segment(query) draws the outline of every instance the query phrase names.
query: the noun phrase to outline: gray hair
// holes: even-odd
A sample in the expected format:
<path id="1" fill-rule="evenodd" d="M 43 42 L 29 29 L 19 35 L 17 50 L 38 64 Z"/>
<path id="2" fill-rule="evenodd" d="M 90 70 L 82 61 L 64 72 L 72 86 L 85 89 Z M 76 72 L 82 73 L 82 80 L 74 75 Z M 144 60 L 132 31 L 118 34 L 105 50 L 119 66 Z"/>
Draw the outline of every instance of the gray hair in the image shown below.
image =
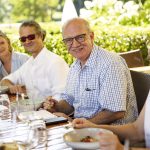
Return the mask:
<path id="1" fill-rule="evenodd" d="M 73 18 L 69 20 L 63 24 L 62 29 L 62 33 L 63 33 L 66 27 L 73 22 L 75 22 L 84 23 L 85 27 L 89 33 L 90 32 L 92 31 L 90 25 L 88 21 L 82 18 Z"/>
<path id="2" fill-rule="evenodd" d="M 43 36 L 43 29 L 41 27 L 36 21 L 32 20 L 29 20 L 25 21 L 21 24 L 20 29 L 23 27 L 34 27 L 36 32 L 38 33 L 36 34 L 39 34 L 42 38 Z"/>

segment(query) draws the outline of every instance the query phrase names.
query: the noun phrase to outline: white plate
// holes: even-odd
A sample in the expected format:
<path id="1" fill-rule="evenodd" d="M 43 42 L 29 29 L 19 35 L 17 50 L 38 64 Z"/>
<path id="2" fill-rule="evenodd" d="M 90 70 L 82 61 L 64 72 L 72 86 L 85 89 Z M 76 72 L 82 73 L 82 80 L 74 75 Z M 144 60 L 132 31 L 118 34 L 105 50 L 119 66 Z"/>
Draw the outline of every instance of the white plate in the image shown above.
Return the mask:
<path id="1" fill-rule="evenodd" d="M 75 149 L 89 150 L 98 149 L 100 148 L 99 142 L 98 142 L 100 137 L 99 134 L 100 131 L 105 132 L 112 134 L 114 134 L 110 131 L 105 129 L 95 128 L 85 128 L 81 129 L 74 129 L 74 130 L 69 132 L 65 134 L 64 134 L 63 138 L 65 143 L 69 146 Z M 87 136 L 89 136 L 95 139 L 97 141 L 95 142 L 80 142 L 81 140 L 82 139 L 86 137 Z"/>
<path id="2" fill-rule="evenodd" d="M 23 121 L 25 120 L 29 120 L 42 119 L 44 120 L 54 118 L 58 117 L 49 112 L 45 110 L 40 110 L 38 111 L 30 111 L 22 112 L 18 114 L 18 118 Z"/>

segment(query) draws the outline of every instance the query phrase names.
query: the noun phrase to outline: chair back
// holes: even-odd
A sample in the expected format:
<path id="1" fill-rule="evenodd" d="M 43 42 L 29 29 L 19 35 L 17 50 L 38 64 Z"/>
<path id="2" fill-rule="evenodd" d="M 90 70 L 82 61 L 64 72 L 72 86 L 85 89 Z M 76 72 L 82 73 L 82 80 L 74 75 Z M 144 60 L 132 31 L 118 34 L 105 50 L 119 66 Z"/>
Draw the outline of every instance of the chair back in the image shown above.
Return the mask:
<path id="1" fill-rule="evenodd" d="M 144 66 L 144 63 L 142 55 L 140 50 L 139 49 L 137 50 L 132 50 L 127 52 L 119 53 L 119 55 L 125 59 L 127 64 L 129 68 L 138 67 Z"/>
<path id="2" fill-rule="evenodd" d="M 140 113 L 143 107 L 148 95 L 150 87 L 150 74 L 148 74 L 144 73 L 131 70 L 130 71 L 133 83 L 135 93 L 137 102 L 138 110 L 139 114 Z"/>

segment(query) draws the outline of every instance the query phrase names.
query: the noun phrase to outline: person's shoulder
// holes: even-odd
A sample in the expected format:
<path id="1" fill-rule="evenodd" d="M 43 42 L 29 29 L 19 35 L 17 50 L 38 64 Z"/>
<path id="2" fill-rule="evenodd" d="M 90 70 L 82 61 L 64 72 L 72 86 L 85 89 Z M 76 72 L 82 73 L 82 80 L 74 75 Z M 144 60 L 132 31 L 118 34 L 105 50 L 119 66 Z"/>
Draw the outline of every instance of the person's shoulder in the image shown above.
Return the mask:
<path id="1" fill-rule="evenodd" d="M 114 65 L 121 66 L 121 67 L 126 66 L 126 64 L 124 60 L 120 55 L 115 52 L 109 51 L 105 49 L 99 47 L 97 50 L 97 58 L 96 56 L 97 60 L 97 64 L 99 64 L 101 66 L 106 67 Z"/>
<path id="2" fill-rule="evenodd" d="M 106 60 L 107 61 L 111 61 L 109 62 L 113 61 L 116 61 L 121 60 L 121 56 L 118 56 L 120 55 L 115 52 L 111 51 L 101 48 L 99 48 L 97 52 L 98 58 L 102 60 L 102 61 Z"/>
<path id="3" fill-rule="evenodd" d="M 68 70 L 69 66 L 65 60 L 60 56 L 59 55 L 54 53 L 55 52 L 52 52 L 49 50 L 45 48 L 44 50 L 44 54 L 43 57 L 45 57 L 44 60 L 45 63 L 50 65 L 46 66 L 50 68 L 51 68 L 51 66 L 67 68 Z"/>
<path id="4" fill-rule="evenodd" d="M 106 58 L 111 57 L 117 58 L 120 57 L 119 54 L 115 53 L 117 52 L 107 50 L 100 47 L 97 48 L 98 52 L 98 56 L 99 55 L 102 57 L 108 57 Z"/>
<path id="5" fill-rule="evenodd" d="M 14 57 L 23 58 L 27 58 L 27 60 L 30 56 L 28 54 L 21 52 L 15 51 L 11 52 L 13 53 Z"/>
<path id="6" fill-rule="evenodd" d="M 46 56 L 51 59 L 47 59 L 50 61 L 64 61 L 64 59 L 62 57 L 55 53 L 50 51 L 50 50 L 47 49 L 46 52 Z"/>

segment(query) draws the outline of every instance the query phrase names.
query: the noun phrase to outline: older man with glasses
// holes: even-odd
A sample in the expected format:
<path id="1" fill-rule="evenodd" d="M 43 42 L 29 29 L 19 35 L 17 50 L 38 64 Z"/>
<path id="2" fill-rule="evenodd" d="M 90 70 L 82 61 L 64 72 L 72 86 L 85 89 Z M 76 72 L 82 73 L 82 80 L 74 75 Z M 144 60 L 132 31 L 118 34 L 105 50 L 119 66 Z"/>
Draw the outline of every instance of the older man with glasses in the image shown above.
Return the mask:
<path id="1" fill-rule="evenodd" d="M 65 91 L 62 95 L 62 100 L 58 102 L 53 98 L 49 97 L 43 104 L 42 107 L 47 110 L 51 112 L 61 112 L 57 115 L 69 115 L 73 113 L 75 118 L 83 117 L 97 124 L 105 124 L 103 123 L 112 124 L 123 124 L 134 121 L 138 116 L 136 100 L 132 82 L 129 70 L 124 60 L 118 55 L 114 53 L 109 52 L 99 47 L 94 44 L 94 34 L 91 29 L 88 22 L 86 20 L 79 18 L 75 18 L 70 20 L 64 24 L 62 30 L 63 40 L 70 54 L 76 58 L 76 61 L 72 65 L 69 72 L 66 86 Z"/>
<path id="2" fill-rule="evenodd" d="M 1 85 L 5 85 L 9 87 L 11 93 L 20 93 L 24 92 L 22 87 L 25 86 L 28 96 L 34 99 L 43 99 L 48 96 L 50 95 L 58 99 L 60 98 L 60 94 L 64 89 L 69 68 L 66 62 L 59 56 L 51 52 L 45 47 L 44 48 L 43 40 L 44 38 L 43 31 L 38 23 L 34 21 L 27 21 L 21 24 L 19 31 L 21 43 L 24 47 L 32 56 L 20 69 L 6 77 L 2 80 Z"/>

